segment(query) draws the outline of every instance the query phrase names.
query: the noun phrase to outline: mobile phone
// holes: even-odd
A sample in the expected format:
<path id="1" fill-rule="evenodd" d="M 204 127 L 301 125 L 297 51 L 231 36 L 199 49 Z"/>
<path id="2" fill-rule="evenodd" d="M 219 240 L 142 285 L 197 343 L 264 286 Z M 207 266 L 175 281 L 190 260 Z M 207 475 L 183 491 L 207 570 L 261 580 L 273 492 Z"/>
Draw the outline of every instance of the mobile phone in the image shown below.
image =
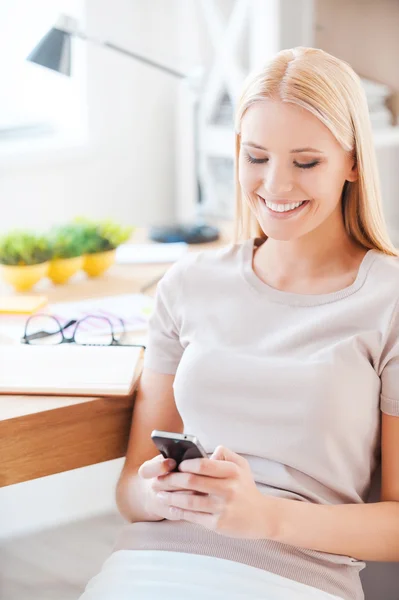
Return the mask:
<path id="1" fill-rule="evenodd" d="M 151 432 L 151 438 L 161 454 L 166 458 L 170 458 L 176 461 L 176 471 L 181 462 L 188 459 L 199 458 L 207 458 L 209 457 L 196 436 L 156 430 Z"/>

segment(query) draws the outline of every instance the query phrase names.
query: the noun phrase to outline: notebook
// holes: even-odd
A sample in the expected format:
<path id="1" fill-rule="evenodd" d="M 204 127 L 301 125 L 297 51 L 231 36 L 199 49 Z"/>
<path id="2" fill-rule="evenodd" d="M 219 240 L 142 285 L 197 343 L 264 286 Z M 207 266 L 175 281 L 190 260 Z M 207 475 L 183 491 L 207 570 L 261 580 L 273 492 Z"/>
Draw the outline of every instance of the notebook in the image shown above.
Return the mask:
<path id="1" fill-rule="evenodd" d="M 31 314 L 46 305 L 48 300 L 46 296 L 39 295 L 37 296 L 22 296 L 12 295 L 8 296 L 0 297 L 0 313 L 13 314 Z"/>
<path id="2" fill-rule="evenodd" d="M 132 394 L 137 384 L 142 368 L 144 349 L 139 347 L 121 346 L 84 346 L 64 344 L 56 346 L 34 346 L 33 345 L 0 345 L 0 394 L 81 396 L 124 397 Z"/>

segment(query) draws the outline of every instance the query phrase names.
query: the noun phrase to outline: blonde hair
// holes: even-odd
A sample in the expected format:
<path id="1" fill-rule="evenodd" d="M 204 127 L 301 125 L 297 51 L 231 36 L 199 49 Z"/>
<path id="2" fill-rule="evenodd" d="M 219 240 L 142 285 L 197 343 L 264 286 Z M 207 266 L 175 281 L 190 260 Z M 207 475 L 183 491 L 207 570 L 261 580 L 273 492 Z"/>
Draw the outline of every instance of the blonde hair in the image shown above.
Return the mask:
<path id="1" fill-rule="evenodd" d="M 256 102 L 271 98 L 277 98 L 284 102 L 290 102 L 308 110 L 325 124 L 345 150 L 352 153 L 358 168 L 358 179 L 354 182 L 346 181 L 342 192 L 342 203 L 344 224 L 349 236 L 365 248 L 378 250 L 397 257 L 398 253 L 390 239 L 383 214 L 378 169 L 366 96 L 359 78 L 350 65 L 320 49 L 298 47 L 280 52 L 259 72 L 251 74 L 246 80 L 236 113 L 235 132 L 235 189 L 236 193 L 235 242 L 254 237 L 267 238 L 252 212 L 239 183 L 238 166 L 241 141 L 241 121 L 248 108 Z"/>

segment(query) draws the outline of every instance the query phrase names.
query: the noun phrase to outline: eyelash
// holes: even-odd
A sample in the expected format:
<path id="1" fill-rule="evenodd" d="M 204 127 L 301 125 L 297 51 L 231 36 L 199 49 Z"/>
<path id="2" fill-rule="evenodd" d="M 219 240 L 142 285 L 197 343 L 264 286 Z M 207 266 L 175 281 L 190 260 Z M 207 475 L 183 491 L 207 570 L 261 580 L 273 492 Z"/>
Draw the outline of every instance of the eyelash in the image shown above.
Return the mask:
<path id="1" fill-rule="evenodd" d="M 294 161 L 295 166 L 299 168 L 305 169 L 309 169 L 314 167 L 321 163 L 320 162 L 319 160 L 313 161 L 315 162 L 305 164 L 301 164 Z M 265 163 L 269 160 L 267 159 L 256 159 L 250 156 L 251 155 L 246 155 L 246 160 L 252 164 L 261 164 Z"/>

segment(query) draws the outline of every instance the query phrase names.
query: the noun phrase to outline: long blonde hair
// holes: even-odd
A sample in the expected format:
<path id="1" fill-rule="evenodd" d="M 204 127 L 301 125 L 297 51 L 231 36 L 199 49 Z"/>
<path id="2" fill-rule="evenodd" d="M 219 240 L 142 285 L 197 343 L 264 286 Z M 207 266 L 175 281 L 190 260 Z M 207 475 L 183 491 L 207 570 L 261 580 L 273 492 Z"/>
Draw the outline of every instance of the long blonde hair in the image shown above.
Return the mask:
<path id="1" fill-rule="evenodd" d="M 245 82 L 243 91 L 237 107 L 235 127 L 235 189 L 236 193 L 235 242 L 254 237 L 267 238 L 251 210 L 239 182 L 238 169 L 241 140 L 241 121 L 246 111 L 253 103 L 270 98 L 278 98 L 282 101 L 295 104 L 308 110 L 323 122 L 346 151 L 352 152 L 358 168 L 358 179 L 354 182 L 346 181 L 342 195 L 342 205 L 345 228 L 351 238 L 367 249 L 376 249 L 389 255 L 398 256 L 398 252 L 390 239 L 383 214 L 378 169 L 366 96 L 359 77 L 348 64 L 320 49 L 299 47 L 279 52 L 267 65 L 258 72 L 249 75 Z"/>

